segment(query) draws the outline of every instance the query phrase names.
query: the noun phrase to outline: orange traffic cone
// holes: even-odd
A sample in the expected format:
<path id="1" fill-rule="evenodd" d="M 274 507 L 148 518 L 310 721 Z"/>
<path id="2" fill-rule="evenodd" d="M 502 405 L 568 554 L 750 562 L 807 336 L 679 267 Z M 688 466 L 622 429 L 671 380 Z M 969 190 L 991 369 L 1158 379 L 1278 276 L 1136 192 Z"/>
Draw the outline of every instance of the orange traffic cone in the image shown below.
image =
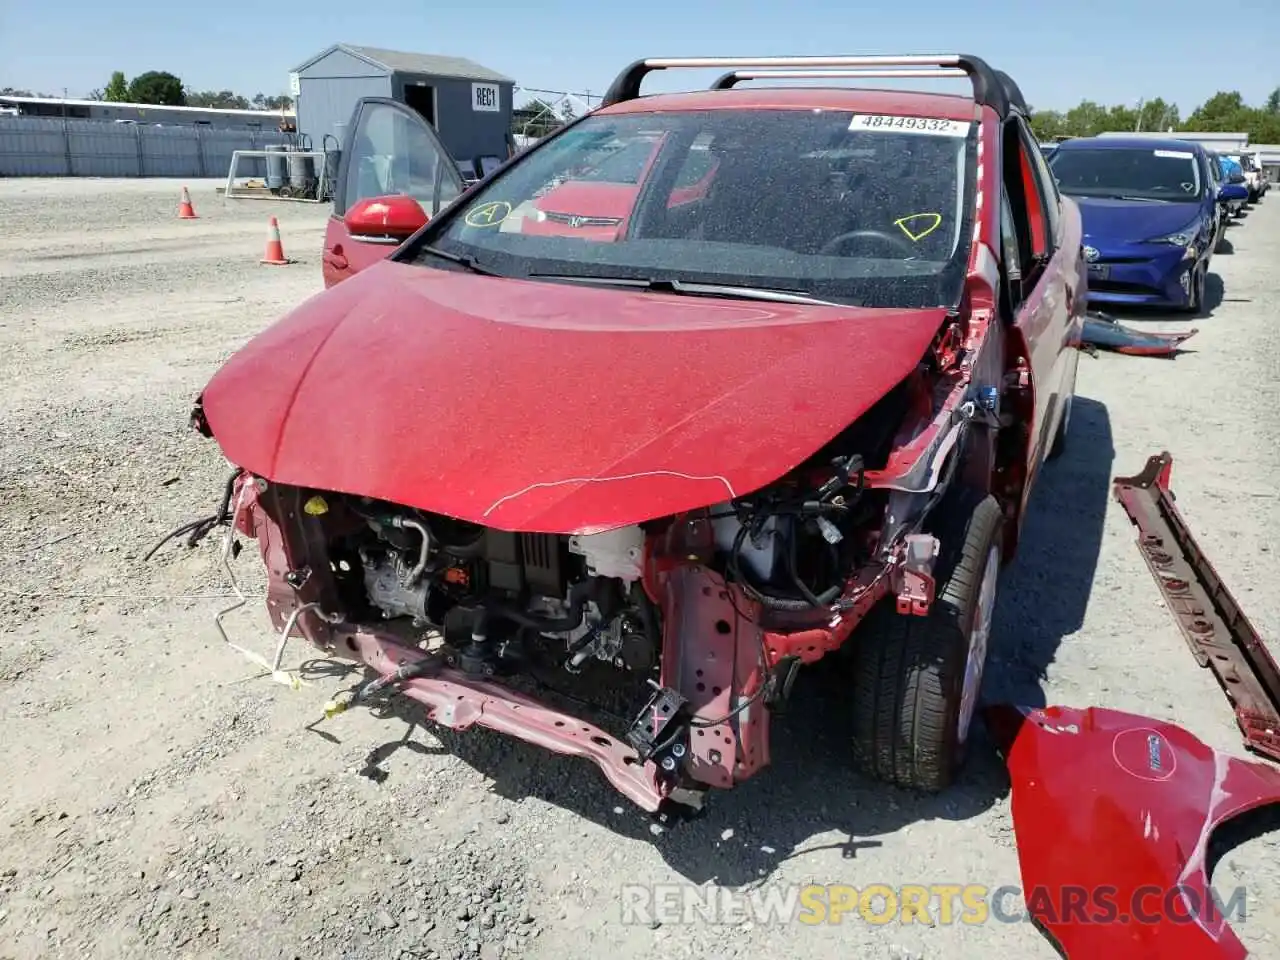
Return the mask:
<path id="1" fill-rule="evenodd" d="M 199 217 L 195 212 L 189 196 L 188 189 L 184 186 L 182 190 L 180 204 L 178 214 L 178 219 L 195 219 Z"/>
<path id="2" fill-rule="evenodd" d="M 285 257 L 280 237 L 277 218 L 272 216 L 269 221 L 267 242 L 264 256 L 260 262 L 264 264 L 277 265 L 284 265 L 296 262 Z"/>

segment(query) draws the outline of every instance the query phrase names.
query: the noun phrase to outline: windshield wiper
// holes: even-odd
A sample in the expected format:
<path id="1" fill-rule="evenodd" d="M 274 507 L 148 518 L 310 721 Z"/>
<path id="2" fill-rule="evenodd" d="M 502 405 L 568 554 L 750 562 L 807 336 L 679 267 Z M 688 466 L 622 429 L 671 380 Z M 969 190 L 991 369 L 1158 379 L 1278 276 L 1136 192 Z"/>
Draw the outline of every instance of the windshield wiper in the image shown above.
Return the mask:
<path id="1" fill-rule="evenodd" d="M 420 251 L 463 266 L 468 271 L 478 274 L 488 276 L 503 276 L 497 272 L 481 266 L 472 257 L 448 252 L 432 246 L 423 246 Z"/>
<path id="2" fill-rule="evenodd" d="M 1109 199 L 1115 199 L 1123 201 L 1161 202 L 1160 203 L 1170 202 L 1166 199 L 1162 198 L 1144 197 L 1140 196 L 1122 195 L 1110 195 Z"/>
<path id="3" fill-rule="evenodd" d="M 527 275 L 530 279 L 540 279 L 598 285 L 618 286 L 656 292 L 695 296 L 706 296 L 758 301 L 828 306 L 848 306 L 844 304 L 812 297 L 798 292 L 745 286 L 711 284 L 672 280 L 531 273 Z"/>

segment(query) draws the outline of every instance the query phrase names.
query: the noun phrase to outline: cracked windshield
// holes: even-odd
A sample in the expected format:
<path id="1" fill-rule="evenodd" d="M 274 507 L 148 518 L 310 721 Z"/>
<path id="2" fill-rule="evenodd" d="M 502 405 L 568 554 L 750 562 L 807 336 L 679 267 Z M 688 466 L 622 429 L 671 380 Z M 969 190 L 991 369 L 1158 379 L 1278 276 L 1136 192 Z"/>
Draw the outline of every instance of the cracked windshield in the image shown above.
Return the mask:
<path id="1" fill-rule="evenodd" d="M 905 118 L 884 118 L 839 111 L 735 110 L 589 116 L 479 191 L 435 240 L 434 249 L 500 274 L 612 285 L 705 284 L 869 306 L 924 307 L 955 302 L 962 282 L 966 249 L 959 241 L 971 216 L 971 124 L 958 121 L 905 117 L 918 129 L 901 130 Z M 421 249 L 420 262 L 445 267 L 443 257 Z"/>

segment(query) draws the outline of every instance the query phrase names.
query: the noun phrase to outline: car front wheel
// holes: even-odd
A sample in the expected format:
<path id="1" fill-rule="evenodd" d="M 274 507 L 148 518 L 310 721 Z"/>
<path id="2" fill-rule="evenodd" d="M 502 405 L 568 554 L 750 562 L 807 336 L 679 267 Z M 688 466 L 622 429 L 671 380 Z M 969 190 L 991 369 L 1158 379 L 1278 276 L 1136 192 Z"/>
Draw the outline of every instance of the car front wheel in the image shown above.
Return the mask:
<path id="1" fill-rule="evenodd" d="M 950 786 L 963 763 L 988 653 L 1002 553 L 1003 514 L 996 498 L 959 491 L 939 505 L 939 521 L 932 531 L 942 544 L 936 568 L 936 599 L 928 616 L 901 616 L 890 599 L 878 605 L 854 636 L 854 757 L 860 767 L 876 779 L 910 789 L 935 792 Z"/>

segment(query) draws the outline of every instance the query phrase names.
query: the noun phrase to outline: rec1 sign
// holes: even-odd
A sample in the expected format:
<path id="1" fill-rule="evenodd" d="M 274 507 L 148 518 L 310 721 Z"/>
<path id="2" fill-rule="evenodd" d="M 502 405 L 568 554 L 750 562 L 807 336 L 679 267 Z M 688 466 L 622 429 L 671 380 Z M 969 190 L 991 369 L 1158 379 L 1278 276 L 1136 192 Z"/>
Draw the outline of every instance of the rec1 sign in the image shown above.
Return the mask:
<path id="1" fill-rule="evenodd" d="M 472 111 L 489 112 L 500 112 L 499 97 L 499 86 L 495 84 L 479 83 L 472 83 Z"/>

